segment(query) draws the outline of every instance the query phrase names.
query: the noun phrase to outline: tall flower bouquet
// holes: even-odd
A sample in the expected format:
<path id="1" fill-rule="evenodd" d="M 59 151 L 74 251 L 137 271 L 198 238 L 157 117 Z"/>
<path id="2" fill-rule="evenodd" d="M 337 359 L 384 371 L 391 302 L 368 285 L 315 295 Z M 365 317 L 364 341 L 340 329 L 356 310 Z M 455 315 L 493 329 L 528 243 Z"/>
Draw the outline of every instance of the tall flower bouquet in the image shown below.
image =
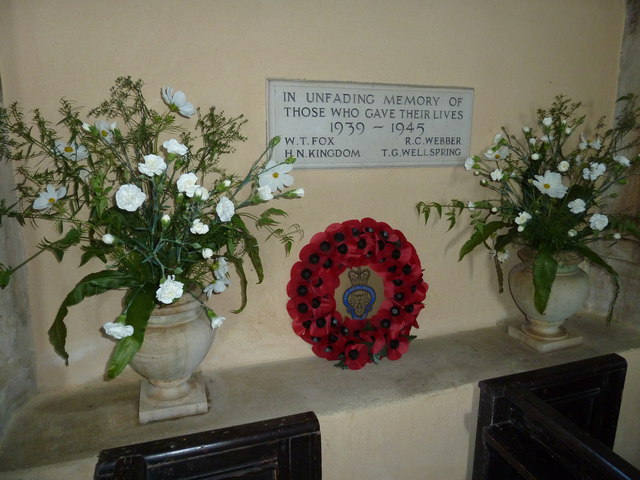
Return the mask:
<path id="1" fill-rule="evenodd" d="M 444 214 L 449 222 L 449 228 L 453 227 L 463 212 L 469 212 L 472 235 L 459 251 L 459 260 L 481 244 L 489 250 L 497 268 L 500 291 L 503 285 L 502 263 L 509 257 L 508 245 L 526 246 L 536 251 L 533 265 L 534 299 L 537 311 L 544 314 L 558 266 L 556 255 L 564 251 L 574 251 L 607 271 L 614 280 L 616 298 L 619 290 L 617 272 L 588 245 L 600 239 L 615 242 L 621 239 L 640 236 L 637 218 L 623 214 L 612 214 L 607 211 L 607 202 L 617 196 L 616 187 L 625 184 L 640 160 L 640 155 L 630 156 L 630 152 L 640 144 L 639 126 L 640 110 L 635 96 L 629 95 L 619 99 L 622 108 L 614 126 L 605 130 L 604 118 L 600 119 L 590 137 L 581 132 L 579 141 L 570 142 L 570 138 L 584 122 L 586 116 L 576 114 L 581 104 L 559 95 L 548 109 L 539 109 L 537 113 L 537 128 L 522 127 L 522 138 L 509 134 L 505 128 L 494 137 L 493 144 L 482 154 L 469 157 L 464 164 L 465 170 L 480 178 L 480 184 L 489 190 L 493 196 L 479 201 L 451 200 L 448 204 L 420 202 L 415 206 L 427 223 L 433 209 L 441 218 Z M 608 315 L 611 320 L 615 297 Z"/>
<path id="2" fill-rule="evenodd" d="M 60 110 L 63 133 L 59 133 L 36 109 L 28 121 L 16 103 L 0 111 L 0 155 L 14 164 L 17 174 L 17 202 L 11 205 L 0 199 L 0 225 L 3 217 L 16 218 L 22 225 L 40 220 L 52 221 L 62 238 L 54 241 L 43 239 L 34 255 L 18 266 L 0 265 L 0 286 L 5 287 L 14 271 L 45 251 L 53 253 L 59 262 L 70 247 L 78 246 L 82 249 L 81 265 L 95 259 L 104 263 L 103 270 L 84 276 L 62 302 L 48 334 L 55 351 L 69 363 L 65 346 L 67 331 L 64 321 L 69 309 L 87 297 L 118 289 L 125 290 L 122 313 L 114 321 L 103 324 L 105 332 L 119 340 L 108 364 L 108 376 L 114 378 L 124 369 L 143 343 L 146 324 L 154 307 L 172 303 L 188 292 L 198 298 L 216 329 L 225 320 L 205 304 L 210 295 L 222 293 L 229 285 L 228 266 L 234 266 L 241 285 L 240 311 L 246 306 L 246 278 L 243 259 L 248 256 L 260 283 L 264 278 L 257 239 L 247 226 L 247 220 L 281 240 L 288 254 L 295 236 L 302 233 L 296 224 L 284 230 L 278 220 L 287 213 L 277 208 L 261 206 L 276 199 L 292 199 L 304 196 L 304 189 L 291 190 L 294 158 L 271 159 L 271 152 L 280 139 L 275 137 L 245 175 L 230 174 L 218 164 L 221 156 L 234 151 L 233 143 L 245 140 L 239 130 L 246 121 L 242 115 L 231 119 L 213 107 L 203 113 L 189 102 L 183 92 L 167 87 L 160 91 L 168 110 L 161 113 L 150 108 L 143 95 L 143 81 L 124 77 L 117 79 L 108 99 L 88 112 L 94 123 L 86 123 L 73 103 L 62 98 Z M 177 117 L 192 118 L 193 132 L 180 125 Z"/>

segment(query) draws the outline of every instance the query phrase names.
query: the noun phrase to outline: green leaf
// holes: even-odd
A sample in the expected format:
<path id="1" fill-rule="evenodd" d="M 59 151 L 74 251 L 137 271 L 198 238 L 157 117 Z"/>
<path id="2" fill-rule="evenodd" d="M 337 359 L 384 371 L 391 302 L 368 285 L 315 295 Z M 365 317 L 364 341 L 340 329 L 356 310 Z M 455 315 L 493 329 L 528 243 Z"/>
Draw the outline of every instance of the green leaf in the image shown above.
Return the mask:
<path id="1" fill-rule="evenodd" d="M 0 268 L 0 288 L 4 289 L 9 284 L 12 271 L 10 268 L 6 269 L 2 268 L 1 270 Z"/>
<path id="2" fill-rule="evenodd" d="M 620 288 L 618 273 L 603 259 L 596 253 L 588 247 L 584 246 L 574 246 L 573 249 L 578 253 L 584 256 L 589 261 L 603 268 L 611 277 L 614 283 L 614 294 L 612 299 L 607 317 L 607 325 L 611 322 L 613 315 L 613 310 L 619 294 Z"/>
<path id="3" fill-rule="evenodd" d="M 81 236 L 81 231 L 73 227 L 64 237 L 54 242 L 50 242 L 45 239 L 39 245 L 40 248 L 51 251 L 59 262 L 63 260 L 64 253 L 68 248 L 80 242 Z"/>
<path id="4" fill-rule="evenodd" d="M 239 313 L 243 311 L 246 306 L 247 302 L 247 280 L 246 275 L 244 271 L 242 259 L 238 257 L 227 255 L 226 258 L 234 264 L 235 269 L 240 281 L 241 293 L 241 305 L 238 309 L 231 311 L 234 313 Z"/>
<path id="5" fill-rule="evenodd" d="M 258 241 L 249 231 L 240 217 L 236 215 L 232 219 L 233 224 L 243 232 L 243 237 L 245 249 L 256 272 L 258 279 L 258 283 L 262 282 L 264 278 L 264 271 L 260 256 Z M 278 209 L 269 209 L 273 211 Z"/>
<path id="6" fill-rule="evenodd" d="M 494 233 L 501 228 L 502 228 L 508 225 L 500 221 L 496 221 L 485 224 L 481 230 L 478 225 L 475 231 L 470 238 L 461 248 L 459 255 L 459 260 L 460 260 L 477 246 L 481 244 Z"/>
<path id="7" fill-rule="evenodd" d="M 155 298 L 154 287 L 148 287 L 135 290 L 131 290 L 125 298 L 125 303 L 128 307 L 126 313 L 126 324 L 130 325 L 134 327 L 134 334 L 119 340 L 109 360 L 107 371 L 107 376 L 112 379 L 120 374 L 139 350 L 143 342 L 147 324 L 151 314 L 155 306 Z"/>
<path id="8" fill-rule="evenodd" d="M 533 268 L 534 298 L 534 302 L 536 309 L 539 313 L 543 314 L 547 306 L 558 265 L 552 254 L 543 245 L 538 251 L 534 261 Z"/>
<path id="9" fill-rule="evenodd" d="M 97 295 L 107 291 L 122 288 L 129 288 L 137 285 L 139 281 L 125 272 L 107 270 L 90 274 L 81 279 L 71 291 L 67 295 L 60 306 L 56 316 L 48 332 L 50 342 L 58 354 L 65 360 L 65 364 L 68 365 L 68 354 L 65 349 L 67 331 L 64 319 L 68 313 L 68 307 L 75 305 L 83 301 L 87 297 Z"/>

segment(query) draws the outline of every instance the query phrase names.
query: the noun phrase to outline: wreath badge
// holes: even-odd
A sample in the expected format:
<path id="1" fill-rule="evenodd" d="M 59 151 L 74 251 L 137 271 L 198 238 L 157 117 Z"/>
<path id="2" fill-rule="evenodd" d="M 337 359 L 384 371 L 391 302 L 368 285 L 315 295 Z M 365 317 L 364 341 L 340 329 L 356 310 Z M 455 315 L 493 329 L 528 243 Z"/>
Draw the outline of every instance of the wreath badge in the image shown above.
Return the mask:
<path id="1" fill-rule="evenodd" d="M 357 371 L 369 363 L 378 363 L 383 357 L 396 361 L 408 350 L 410 341 L 416 337 L 410 334 L 412 327 L 418 328 L 417 317 L 422 309 L 428 286 L 423 280 L 423 273 L 416 250 L 400 231 L 391 228 L 388 224 L 367 218 L 361 220 L 351 220 L 330 225 L 322 232 L 315 234 L 299 255 L 300 260 L 293 265 L 287 291 L 289 298 L 287 309 L 293 321 L 292 326 L 295 333 L 312 346 L 312 351 L 319 357 L 338 362 L 336 366 Z M 344 283 L 351 283 L 338 296 L 343 305 L 340 313 L 336 300 L 336 292 L 341 286 L 341 275 L 346 272 Z M 368 282 L 377 275 L 383 287 L 377 291 Z"/>

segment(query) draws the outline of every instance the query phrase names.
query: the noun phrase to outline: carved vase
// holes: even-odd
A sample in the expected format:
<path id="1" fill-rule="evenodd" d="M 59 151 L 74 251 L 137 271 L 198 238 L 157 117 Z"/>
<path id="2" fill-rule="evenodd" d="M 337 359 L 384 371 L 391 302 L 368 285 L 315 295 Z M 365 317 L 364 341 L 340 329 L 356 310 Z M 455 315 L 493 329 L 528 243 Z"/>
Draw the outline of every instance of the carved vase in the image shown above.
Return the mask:
<path id="1" fill-rule="evenodd" d="M 129 364 L 134 370 L 146 379 L 141 382 L 139 416 L 141 423 L 208 412 L 208 406 L 204 384 L 200 372 L 194 373 L 209 351 L 215 337 L 215 332 L 201 304 L 190 293 L 186 293 L 173 304 L 156 307 L 151 314 L 146 330 L 143 345 Z"/>
<path id="2" fill-rule="evenodd" d="M 535 250 L 526 247 L 517 252 L 521 261 L 512 268 L 509 274 L 509 286 L 515 303 L 525 316 L 526 321 L 520 327 L 521 331 L 530 338 L 541 341 L 554 341 L 566 339 L 568 333 L 564 325 L 565 321 L 580 309 L 588 296 L 590 286 L 589 277 L 578 265 L 584 260 L 582 256 L 574 252 L 561 252 L 554 257 L 558 263 L 558 269 L 552 287 L 547 307 L 543 315 L 536 310 L 534 302 L 533 263 L 535 256 Z"/>

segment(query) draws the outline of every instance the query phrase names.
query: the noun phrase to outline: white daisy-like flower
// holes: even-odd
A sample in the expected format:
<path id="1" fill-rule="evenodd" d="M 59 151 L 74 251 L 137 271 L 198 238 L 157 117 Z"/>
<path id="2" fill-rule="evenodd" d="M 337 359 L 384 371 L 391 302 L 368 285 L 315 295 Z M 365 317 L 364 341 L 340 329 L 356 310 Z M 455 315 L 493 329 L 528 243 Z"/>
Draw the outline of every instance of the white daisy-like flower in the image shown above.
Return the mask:
<path id="1" fill-rule="evenodd" d="M 573 200 L 567 204 L 568 207 L 572 213 L 577 214 L 584 212 L 586 208 L 586 202 L 583 200 L 578 198 Z"/>
<path id="2" fill-rule="evenodd" d="M 167 166 L 163 158 L 157 155 L 153 154 L 149 154 L 144 156 L 144 163 L 138 163 L 138 170 L 143 174 L 147 176 L 152 177 L 155 175 L 160 175 L 166 170 Z"/>
<path id="3" fill-rule="evenodd" d="M 190 232 L 194 234 L 203 235 L 209 232 L 209 227 L 207 224 L 203 223 L 201 219 L 198 218 L 193 221 L 191 226 L 190 228 Z"/>
<path id="4" fill-rule="evenodd" d="M 219 257 L 214 265 L 214 274 L 217 280 L 223 280 L 227 279 L 228 274 L 229 270 L 228 261 L 223 257 Z"/>
<path id="5" fill-rule="evenodd" d="M 608 224 L 608 216 L 601 214 L 593 214 L 590 219 L 590 228 L 593 230 L 602 231 Z"/>
<path id="6" fill-rule="evenodd" d="M 134 332 L 134 327 L 130 325 L 125 325 L 121 323 L 108 322 L 103 325 L 103 328 L 106 334 L 116 339 L 120 339 L 131 336 Z"/>
<path id="7" fill-rule="evenodd" d="M 65 157 L 70 160 L 79 161 L 87 158 L 89 154 L 86 148 L 82 145 L 78 145 L 74 142 L 68 143 L 59 140 L 55 142 L 55 148 L 57 152 Z"/>
<path id="8" fill-rule="evenodd" d="M 230 221 L 233 216 L 235 212 L 235 207 L 232 201 L 227 198 L 226 196 L 222 196 L 219 201 L 216 207 L 216 212 L 219 218 L 222 222 L 226 222 Z"/>
<path id="9" fill-rule="evenodd" d="M 166 304 L 171 304 L 174 300 L 178 299 L 183 295 L 184 291 L 183 292 L 184 285 L 182 282 L 176 281 L 174 275 L 169 275 L 166 280 L 162 283 L 156 291 L 156 297 L 159 302 Z"/>
<path id="10" fill-rule="evenodd" d="M 62 186 L 57 189 L 49 183 L 46 187 L 45 191 L 40 193 L 38 197 L 34 200 L 33 204 L 33 208 L 37 210 L 44 210 L 48 209 L 53 205 L 59 200 L 65 196 L 67 191 L 66 187 Z"/>
<path id="11" fill-rule="evenodd" d="M 143 204 L 146 199 L 146 195 L 137 185 L 131 184 L 125 184 L 120 187 L 116 193 L 115 197 L 117 206 L 121 209 L 131 212 L 135 211 Z"/>
<path id="12" fill-rule="evenodd" d="M 281 163 L 276 163 L 274 160 L 270 160 L 265 166 L 264 170 L 259 174 L 258 179 L 259 186 L 270 186 L 272 193 L 290 186 L 294 183 L 294 177 L 288 173 L 293 169 L 293 165 L 285 162 Z"/>
<path id="13" fill-rule="evenodd" d="M 172 87 L 164 87 L 162 90 L 162 96 L 164 100 L 168 105 L 172 111 L 177 111 L 181 115 L 188 118 L 194 115 L 196 111 L 195 107 L 188 101 L 186 95 L 181 91 L 176 91 L 174 92 Z"/>
<path id="14" fill-rule="evenodd" d="M 602 142 L 600 138 L 599 137 L 594 140 L 589 142 L 589 146 L 594 149 L 597 150 L 598 150 L 601 148 L 602 144 Z"/>
<path id="15" fill-rule="evenodd" d="M 176 183 L 179 192 L 185 193 L 189 198 L 193 197 L 198 186 L 198 179 L 195 173 L 190 172 L 181 175 L 178 179 Z"/>
<path id="16" fill-rule="evenodd" d="M 117 122 L 110 122 L 106 120 L 97 120 L 94 125 L 98 132 L 100 136 L 105 142 L 110 143 L 113 141 L 113 137 L 114 133 L 113 132 L 117 127 Z"/>
<path id="17" fill-rule="evenodd" d="M 594 181 L 606 172 L 606 166 L 604 163 L 600 163 L 592 162 L 589 168 L 583 168 L 583 179 Z"/>
<path id="18" fill-rule="evenodd" d="M 186 155 L 188 152 L 188 148 L 184 145 L 180 143 L 175 139 L 171 139 L 164 142 L 163 146 L 169 154 L 176 154 L 182 156 Z"/>
<path id="19" fill-rule="evenodd" d="M 484 153 L 485 158 L 498 161 L 504 159 L 508 156 L 509 152 L 508 146 L 503 145 L 498 148 L 492 147 Z"/>
<path id="20" fill-rule="evenodd" d="M 562 184 L 562 178 L 559 173 L 546 170 L 544 175 L 536 175 L 533 184 L 540 192 L 554 198 L 563 198 L 566 194 L 568 188 Z"/>

